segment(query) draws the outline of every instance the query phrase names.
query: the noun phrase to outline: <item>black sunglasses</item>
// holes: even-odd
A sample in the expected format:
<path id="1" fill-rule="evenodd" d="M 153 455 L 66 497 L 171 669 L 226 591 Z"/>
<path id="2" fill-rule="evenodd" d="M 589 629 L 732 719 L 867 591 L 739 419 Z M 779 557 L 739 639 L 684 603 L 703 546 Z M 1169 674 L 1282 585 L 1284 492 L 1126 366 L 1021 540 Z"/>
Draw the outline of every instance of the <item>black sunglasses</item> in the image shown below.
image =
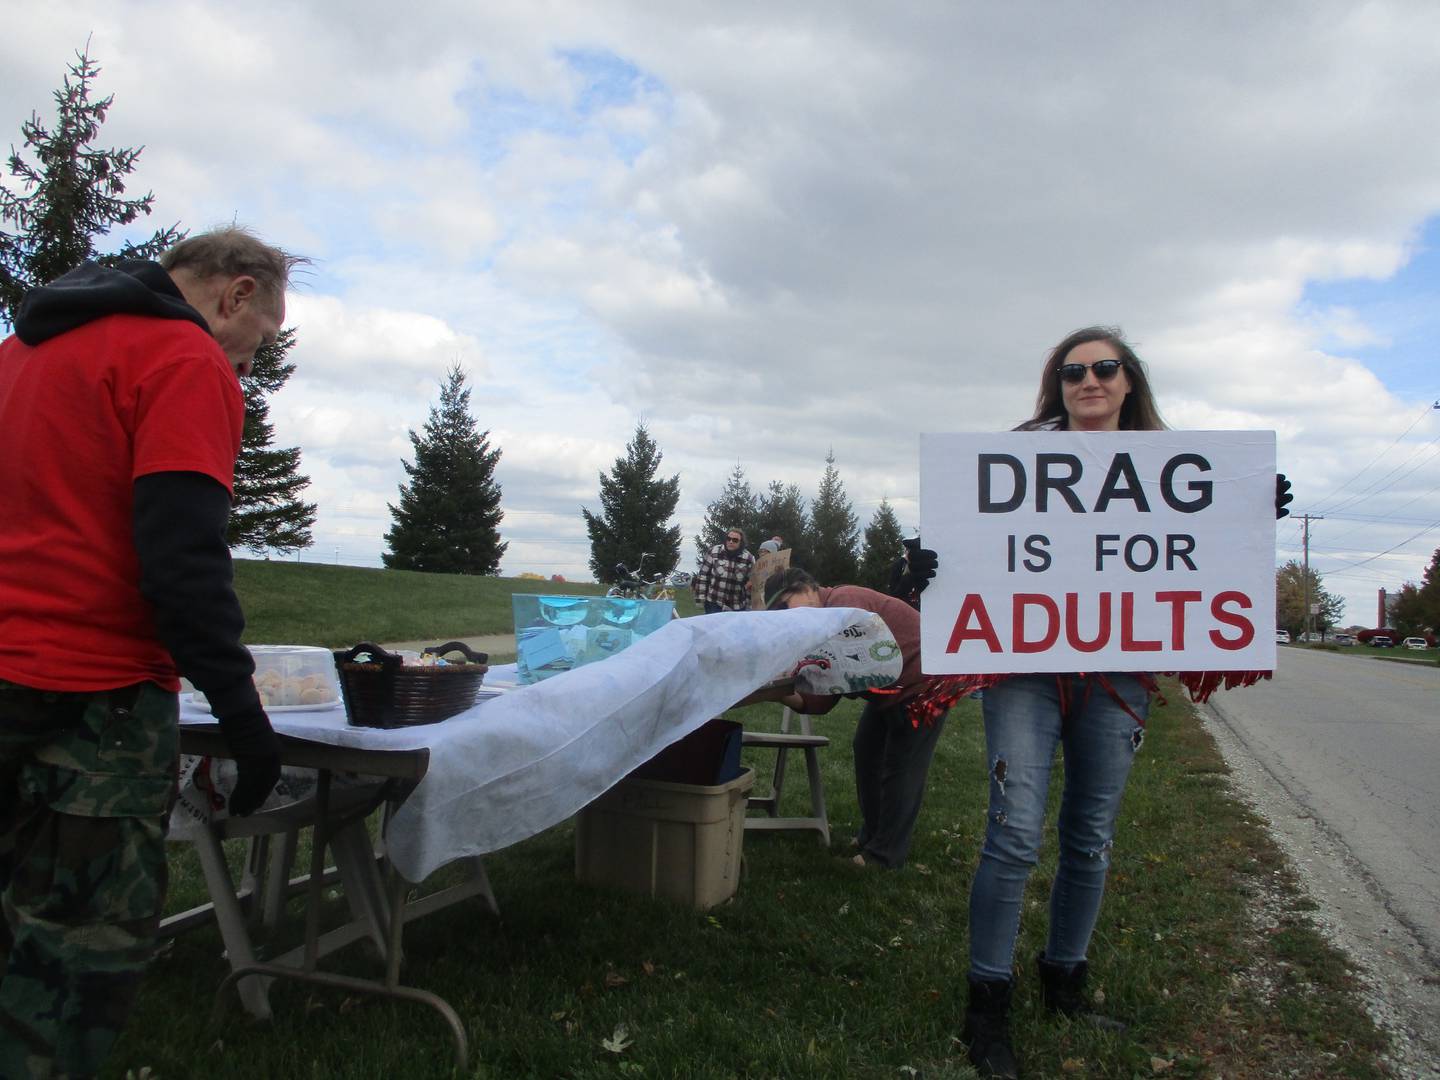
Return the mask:
<path id="1" fill-rule="evenodd" d="M 1104 382 L 1111 381 L 1124 366 L 1124 362 L 1117 359 L 1102 359 L 1087 365 L 1079 363 L 1065 363 L 1058 366 L 1057 370 L 1062 381 L 1073 384 L 1082 383 L 1087 371 L 1092 371 L 1098 380 Z"/>
<path id="2" fill-rule="evenodd" d="M 743 539 L 739 536 L 727 536 L 726 538 L 727 542 L 733 542 L 738 543 Z"/>

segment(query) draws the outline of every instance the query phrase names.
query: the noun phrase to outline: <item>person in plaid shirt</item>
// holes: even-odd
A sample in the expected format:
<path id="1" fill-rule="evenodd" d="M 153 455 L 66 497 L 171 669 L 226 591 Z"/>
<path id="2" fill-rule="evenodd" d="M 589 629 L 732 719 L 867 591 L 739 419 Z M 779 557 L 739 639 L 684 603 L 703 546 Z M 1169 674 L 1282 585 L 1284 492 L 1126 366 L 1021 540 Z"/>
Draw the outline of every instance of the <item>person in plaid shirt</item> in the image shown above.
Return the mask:
<path id="1" fill-rule="evenodd" d="M 727 529 L 724 543 L 713 547 L 701 558 L 698 570 L 691 583 L 694 598 L 707 614 L 723 611 L 749 610 L 749 579 L 755 563 L 754 556 L 746 550 L 744 530 L 732 527 Z"/>

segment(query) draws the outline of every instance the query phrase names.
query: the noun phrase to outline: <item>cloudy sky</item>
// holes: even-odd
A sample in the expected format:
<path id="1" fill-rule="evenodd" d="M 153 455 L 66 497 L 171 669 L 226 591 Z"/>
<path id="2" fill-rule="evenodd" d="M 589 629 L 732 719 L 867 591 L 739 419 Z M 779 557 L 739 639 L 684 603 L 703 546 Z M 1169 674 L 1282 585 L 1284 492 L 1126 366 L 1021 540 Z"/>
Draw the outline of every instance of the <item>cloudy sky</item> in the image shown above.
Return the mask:
<path id="1" fill-rule="evenodd" d="M 679 520 L 689 537 L 737 463 L 757 487 L 778 479 L 813 494 L 830 450 L 863 523 L 888 498 L 907 528 L 918 522 L 917 432 L 1003 430 L 1028 417 L 1044 353 L 1074 327 L 1119 323 L 1147 362 L 1165 417 L 1174 428 L 1274 428 L 1300 511 L 1313 513 L 1310 559 L 1347 603 L 1346 621 L 1373 624 L 1377 589 L 1417 580 L 1440 541 L 1440 383 L 1434 358 L 1440 274 L 1440 8 L 1430 3 L 986 4 L 479 2 L 220 3 L 55 0 L 10 11 L 0 47 L 0 135 L 13 140 L 33 108 L 45 115 L 66 64 L 87 41 L 115 103 L 102 142 L 146 147 L 133 191 L 155 191 L 154 225 L 241 222 L 317 262 L 289 303 L 299 371 L 272 404 L 280 444 L 301 446 L 320 514 L 308 559 L 377 566 L 404 459 L 452 362 L 471 372 L 474 414 L 500 449 L 508 554 L 501 572 L 589 577 L 581 506 L 598 507 L 598 480 L 643 420 L 681 481 Z M 1280 524 L 1277 559 L 1300 556 L 1300 526 Z"/>

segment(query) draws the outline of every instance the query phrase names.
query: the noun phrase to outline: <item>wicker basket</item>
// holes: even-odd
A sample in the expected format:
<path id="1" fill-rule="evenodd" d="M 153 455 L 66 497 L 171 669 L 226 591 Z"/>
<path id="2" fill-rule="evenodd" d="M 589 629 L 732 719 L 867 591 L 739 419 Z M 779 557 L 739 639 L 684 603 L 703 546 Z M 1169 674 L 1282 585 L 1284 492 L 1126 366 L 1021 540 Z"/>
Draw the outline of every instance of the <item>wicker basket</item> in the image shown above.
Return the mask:
<path id="1" fill-rule="evenodd" d="M 469 709 L 474 703 L 488 667 L 488 655 L 472 651 L 462 643 L 453 641 L 422 650 L 439 656 L 458 651 L 465 656 L 467 663 L 430 666 L 403 665 L 401 657 L 367 641 L 346 650 L 336 650 L 334 654 L 349 724 L 353 726 L 392 728 L 438 722 Z"/>

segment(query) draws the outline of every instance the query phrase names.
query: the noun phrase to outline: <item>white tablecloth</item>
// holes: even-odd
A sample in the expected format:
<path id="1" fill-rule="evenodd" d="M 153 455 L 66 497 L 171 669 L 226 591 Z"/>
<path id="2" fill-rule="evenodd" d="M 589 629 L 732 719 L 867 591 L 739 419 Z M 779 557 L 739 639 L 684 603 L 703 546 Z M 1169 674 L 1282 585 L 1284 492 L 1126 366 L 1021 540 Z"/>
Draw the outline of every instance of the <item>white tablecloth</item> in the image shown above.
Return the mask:
<path id="1" fill-rule="evenodd" d="M 349 727 L 343 710 L 272 714 L 276 732 L 328 744 L 376 749 L 430 749 L 429 771 L 393 818 L 389 833 L 390 854 L 397 868 L 410 881 L 419 881 L 451 860 L 501 849 L 567 819 L 656 753 L 770 681 L 790 672 L 801 659 L 853 624 L 869 624 L 879 617 L 854 609 L 799 609 L 777 612 L 734 612 L 676 620 L 611 658 L 542 682 L 485 698 L 473 708 L 442 723 L 391 730 Z M 485 677 L 488 686 L 514 679 L 513 667 L 496 667 Z M 181 722 L 214 722 L 209 713 L 187 706 Z"/>

